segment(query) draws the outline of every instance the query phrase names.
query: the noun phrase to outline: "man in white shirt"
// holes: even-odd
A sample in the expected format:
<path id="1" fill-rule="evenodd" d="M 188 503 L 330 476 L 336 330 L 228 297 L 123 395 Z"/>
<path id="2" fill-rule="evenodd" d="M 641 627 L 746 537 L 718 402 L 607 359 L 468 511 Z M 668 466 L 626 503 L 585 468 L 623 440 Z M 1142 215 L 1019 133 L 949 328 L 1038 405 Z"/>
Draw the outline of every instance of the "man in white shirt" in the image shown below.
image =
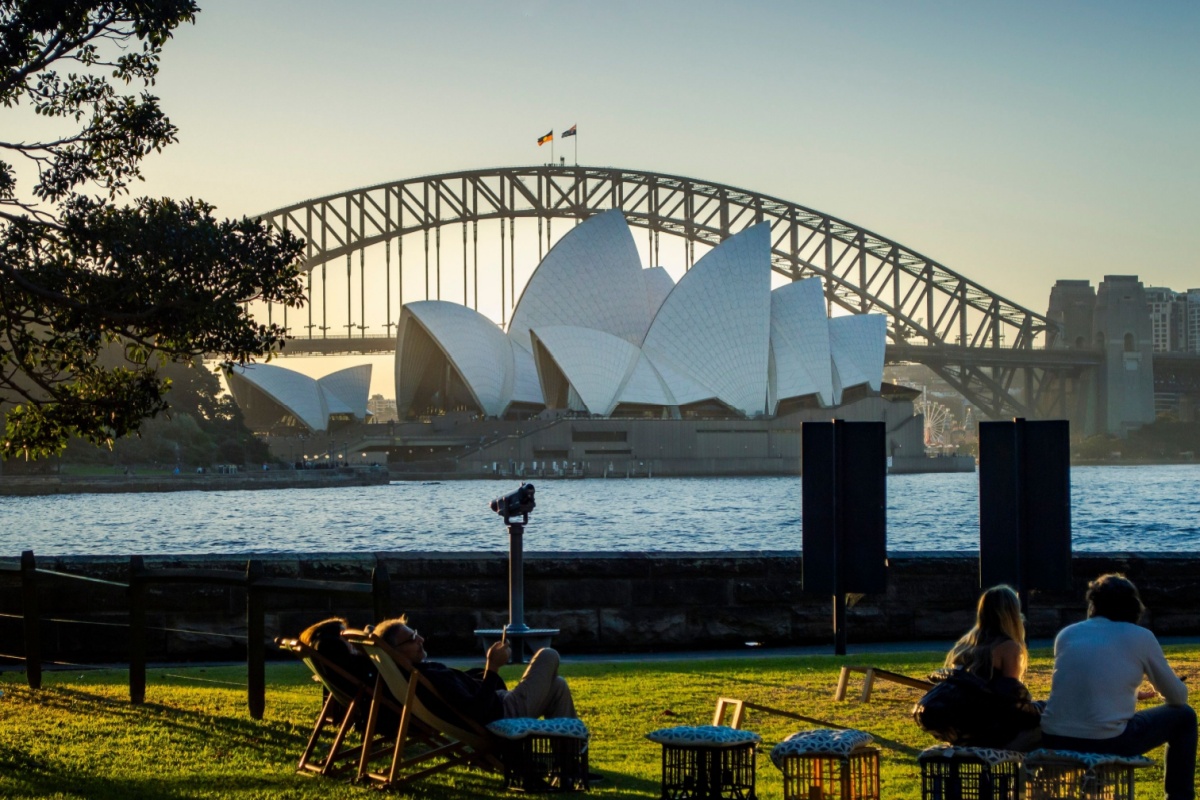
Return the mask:
<path id="1" fill-rule="evenodd" d="M 1109 573 L 1088 584 L 1088 620 L 1064 628 L 1056 637 L 1054 670 L 1050 696 L 1041 719 L 1044 748 L 1121 755 L 1140 755 L 1167 743 L 1164 789 L 1167 800 L 1195 800 L 1194 778 L 1197 742 L 1197 716 L 1188 703 L 1188 688 L 1172 671 L 1155 636 L 1148 630 L 1137 625 L 1144 608 L 1135 585 L 1122 575 Z M 1136 712 L 1136 702 L 1162 694 L 1165 704 Z M 1143 679 L 1147 677 L 1156 691 L 1138 692 Z"/>

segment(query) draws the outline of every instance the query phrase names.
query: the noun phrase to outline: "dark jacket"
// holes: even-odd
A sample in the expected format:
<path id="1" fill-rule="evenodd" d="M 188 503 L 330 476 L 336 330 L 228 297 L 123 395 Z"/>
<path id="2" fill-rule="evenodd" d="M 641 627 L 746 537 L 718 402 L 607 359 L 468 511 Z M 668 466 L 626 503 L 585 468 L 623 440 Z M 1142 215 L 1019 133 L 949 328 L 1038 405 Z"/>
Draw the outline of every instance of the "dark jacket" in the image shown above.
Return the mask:
<path id="1" fill-rule="evenodd" d="M 448 667 L 440 662 L 423 661 L 415 666 L 429 681 L 455 712 L 484 725 L 504 717 L 502 700 L 497 692 L 507 689 L 504 681 L 497 673 L 474 669 L 466 672 Z M 453 715 L 432 697 L 421 699 L 439 717 L 453 719 Z"/>

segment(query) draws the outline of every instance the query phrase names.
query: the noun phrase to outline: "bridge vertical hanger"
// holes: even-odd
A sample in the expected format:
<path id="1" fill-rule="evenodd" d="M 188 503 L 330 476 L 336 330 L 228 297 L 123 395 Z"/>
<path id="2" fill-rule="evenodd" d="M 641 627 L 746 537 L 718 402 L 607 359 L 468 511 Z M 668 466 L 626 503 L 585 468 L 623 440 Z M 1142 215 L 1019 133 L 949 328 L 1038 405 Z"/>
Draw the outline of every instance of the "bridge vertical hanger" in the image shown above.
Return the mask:
<path id="1" fill-rule="evenodd" d="M 311 340 L 312 336 L 312 330 L 314 326 L 313 317 L 312 289 L 313 275 L 313 269 L 311 265 L 311 261 L 313 252 L 313 240 L 310 234 L 306 239 L 307 286 L 308 286 L 307 295 L 309 302 L 307 303 L 308 313 L 308 335 Z M 307 228 L 310 233 L 312 229 L 313 211 L 311 205 L 306 208 L 307 224 Z"/>
<path id="2" fill-rule="evenodd" d="M 352 297 L 352 254 L 347 252 L 346 260 L 347 270 L 347 284 L 346 288 L 347 304 L 347 339 L 351 339 L 353 332 Z M 353 221 L 351 197 L 347 196 L 346 201 L 345 214 L 346 230 L 345 241 L 348 246 L 353 240 Z"/>
<path id="3" fill-rule="evenodd" d="M 435 196 L 435 217 L 440 224 L 435 228 L 435 253 L 436 275 L 435 285 L 436 293 L 436 299 L 441 300 L 441 274 L 440 270 L 441 260 L 440 256 L 441 254 L 440 245 L 442 228 L 440 223 L 442 219 L 441 210 L 441 191 L 439 190 Z"/>
<path id="4" fill-rule="evenodd" d="M 327 338 L 328 325 L 327 322 L 327 262 L 323 261 L 321 266 L 322 270 L 321 274 L 322 292 L 322 316 L 321 323 L 322 339 Z M 327 251 L 327 235 L 328 227 L 326 221 L 326 215 L 327 203 L 321 203 L 321 248 L 323 253 Z"/>
<path id="5" fill-rule="evenodd" d="M 505 245 L 506 219 L 502 216 L 500 220 L 500 303 L 501 327 L 505 329 L 507 322 L 506 290 L 505 261 Z"/>
<path id="6" fill-rule="evenodd" d="M 365 333 L 367 328 L 366 322 L 365 299 L 365 247 L 360 247 L 359 251 L 360 257 L 360 323 L 358 327 L 360 331 L 361 337 L 365 337 Z M 359 232 L 360 242 L 365 240 L 365 198 L 360 197 L 359 209 L 360 213 L 359 219 L 360 221 Z"/>
<path id="7" fill-rule="evenodd" d="M 469 306 L 469 297 L 468 292 L 469 288 L 468 273 L 468 260 L 467 237 L 468 224 L 465 217 L 462 223 L 463 272 L 463 303 L 464 307 Z"/>
<path id="8" fill-rule="evenodd" d="M 474 310 L 478 311 L 479 306 L 478 271 L 478 219 L 472 220 L 473 270 L 474 296 Z"/>
<path id="9" fill-rule="evenodd" d="M 514 216 L 510 219 L 509 230 L 510 239 L 509 258 L 510 280 L 510 309 L 515 309 L 516 302 L 515 257 L 515 237 L 516 217 Z M 510 183 L 510 209 L 512 205 L 512 198 L 511 193 L 513 189 Z"/>
<path id="10" fill-rule="evenodd" d="M 385 332 L 386 336 L 390 337 L 392 328 L 391 301 L 392 297 L 391 288 L 391 237 L 384 237 L 386 291 L 385 310 L 386 315 Z M 387 191 L 385 195 L 385 207 L 384 211 L 385 227 L 391 224 L 391 192 Z"/>

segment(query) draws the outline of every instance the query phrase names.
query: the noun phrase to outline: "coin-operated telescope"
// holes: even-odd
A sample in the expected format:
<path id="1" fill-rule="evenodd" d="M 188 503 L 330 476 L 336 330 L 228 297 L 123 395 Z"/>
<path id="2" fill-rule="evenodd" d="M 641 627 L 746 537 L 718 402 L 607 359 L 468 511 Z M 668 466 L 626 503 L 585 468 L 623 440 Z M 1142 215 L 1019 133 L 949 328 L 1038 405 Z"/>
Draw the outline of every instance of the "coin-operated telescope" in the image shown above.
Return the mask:
<path id="1" fill-rule="evenodd" d="M 527 524 L 529 514 L 535 507 L 535 488 L 533 484 L 525 483 L 512 492 L 491 501 L 490 508 L 495 512 L 503 517 L 506 525 L 511 524 L 511 518 L 519 516 L 523 518 L 521 524 Z"/>
<path id="2" fill-rule="evenodd" d="M 503 517 L 510 538 L 509 559 L 509 623 L 501 630 L 479 629 L 474 633 L 486 641 L 506 638 L 512 642 L 514 663 L 523 663 L 526 648 L 535 653 L 539 647 L 549 646 L 551 637 L 559 633 L 558 629 L 532 629 L 525 623 L 524 614 L 523 555 L 523 533 L 531 512 L 535 507 L 535 489 L 533 484 L 525 483 L 515 490 L 489 502 L 491 510 Z"/>

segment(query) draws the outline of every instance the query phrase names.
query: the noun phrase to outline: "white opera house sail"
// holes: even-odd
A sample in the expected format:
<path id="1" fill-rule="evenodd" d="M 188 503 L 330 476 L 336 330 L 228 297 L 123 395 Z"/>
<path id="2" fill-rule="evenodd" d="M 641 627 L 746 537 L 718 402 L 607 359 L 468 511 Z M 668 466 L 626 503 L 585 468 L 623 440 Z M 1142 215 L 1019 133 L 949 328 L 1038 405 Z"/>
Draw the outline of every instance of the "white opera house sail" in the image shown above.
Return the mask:
<path id="1" fill-rule="evenodd" d="M 489 418 L 551 410 L 600 417 L 696 418 L 707 417 L 757 418 L 773 416 L 793 406 L 828 407 L 839 404 L 845 390 L 860 386 L 879 392 L 884 365 L 886 318 L 877 314 L 828 319 L 820 279 L 812 278 L 771 289 L 770 227 L 760 223 L 731 236 L 702 257 L 676 284 L 663 267 L 642 268 L 629 226 L 618 209 L 591 217 L 563 236 L 540 263 L 522 293 L 507 331 L 473 309 L 444 300 L 407 303 L 401 311 L 396 351 L 396 408 L 401 419 L 458 411 Z"/>

